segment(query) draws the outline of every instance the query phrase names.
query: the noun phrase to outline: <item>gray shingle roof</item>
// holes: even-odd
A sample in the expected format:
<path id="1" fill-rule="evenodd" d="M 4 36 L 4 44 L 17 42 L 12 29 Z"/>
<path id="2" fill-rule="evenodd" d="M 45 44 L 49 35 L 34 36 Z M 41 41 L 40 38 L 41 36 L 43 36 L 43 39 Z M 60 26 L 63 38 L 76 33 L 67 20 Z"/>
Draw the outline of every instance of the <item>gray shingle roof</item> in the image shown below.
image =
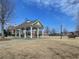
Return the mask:
<path id="1" fill-rule="evenodd" d="M 40 21 L 36 20 L 32 21 L 28 20 L 23 23 L 15 27 L 17 29 L 27 28 L 31 26 L 37 28 L 43 28 L 43 26 Z M 37 22 L 41 23 L 40 24 L 40 26 L 35 24 Z"/>

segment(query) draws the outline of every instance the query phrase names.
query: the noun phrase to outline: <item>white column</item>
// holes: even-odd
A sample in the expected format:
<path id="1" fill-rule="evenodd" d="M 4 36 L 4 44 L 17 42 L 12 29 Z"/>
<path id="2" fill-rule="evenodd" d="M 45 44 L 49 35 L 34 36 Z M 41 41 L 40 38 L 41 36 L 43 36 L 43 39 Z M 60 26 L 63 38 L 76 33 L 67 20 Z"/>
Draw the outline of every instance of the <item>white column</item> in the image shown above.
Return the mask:
<path id="1" fill-rule="evenodd" d="M 27 38 L 26 31 L 27 30 L 23 30 L 24 32 L 24 38 Z"/>
<path id="2" fill-rule="evenodd" d="M 17 37 L 17 30 L 15 30 L 15 37 Z"/>
<path id="3" fill-rule="evenodd" d="M 19 38 L 21 38 L 21 29 L 19 29 Z"/>
<path id="4" fill-rule="evenodd" d="M 37 38 L 39 38 L 39 28 L 37 28 Z"/>
<path id="5" fill-rule="evenodd" d="M 11 34 L 14 34 L 13 30 L 12 29 Z"/>
<path id="6" fill-rule="evenodd" d="M 30 38 L 32 38 L 32 25 L 30 28 Z"/>

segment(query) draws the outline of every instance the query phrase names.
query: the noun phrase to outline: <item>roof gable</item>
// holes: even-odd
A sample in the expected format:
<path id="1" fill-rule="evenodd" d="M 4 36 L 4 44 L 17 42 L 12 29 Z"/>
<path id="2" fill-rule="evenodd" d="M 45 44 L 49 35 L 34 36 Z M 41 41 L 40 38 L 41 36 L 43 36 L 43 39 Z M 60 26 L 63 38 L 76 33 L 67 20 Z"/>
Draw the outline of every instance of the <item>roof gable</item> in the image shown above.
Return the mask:
<path id="1" fill-rule="evenodd" d="M 33 25 L 37 25 L 38 26 L 43 27 L 42 23 L 40 21 L 36 20 L 33 24 Z"/>

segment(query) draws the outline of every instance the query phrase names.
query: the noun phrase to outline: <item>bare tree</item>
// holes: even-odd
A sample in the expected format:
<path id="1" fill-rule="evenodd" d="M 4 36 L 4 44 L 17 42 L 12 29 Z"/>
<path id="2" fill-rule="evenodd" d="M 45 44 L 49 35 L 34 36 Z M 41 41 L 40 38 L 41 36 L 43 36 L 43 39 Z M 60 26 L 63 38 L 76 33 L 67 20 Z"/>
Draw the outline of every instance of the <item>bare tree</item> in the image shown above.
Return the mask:
<path id="1" fill-rule="evenodd" d="M 45 30 L 46 35 L 49 35 L 50 34 L 50 30 L 49 27 L 46 27 Z"/>
<path id="2" fill-rule="evenodd" d="M 13 12 L 13 5 L 11 1 L 12 0 L 0 0 L 0 20 L 1 26 L 2 30 L 1 28 L 2 32 L 1 30 L 2 34 L 2 38 L 4 38 L 4 30 L 5 24 L 9 21 L 11 16 Z"/>
<path id="3" fill-rule="evenodd" d="M 66 28 L 63 29 L 63 34 L 66 35 L 67 35 L 68 32 Z"/>
<path id="4" fill-rule="evenodd" d="M 76 24 L 76 31 L 79 31 L 79 20 L 75 20 L 77 21 Z"/>
<path id="5" fill-rule="evenodd" d="M 79 25 L 77 23 L 76 27 L 76 31 L 79 31 Z"/>
<path id="6" fill-rule="evenodd" d="M 55 36 L 56 34 L 56 30 L 53 28 L 51 31 L 51 35 Z"/>
<path id="7" fill-rule="evenodd" d="M 56 31 L 53 27 L 52 32 L 54 34 L 56 34 Z"/>
<path id="8" fill-rule="evenodd" d="M 76 31 L 79 31 L 79 10 L 76 15 Z"/>

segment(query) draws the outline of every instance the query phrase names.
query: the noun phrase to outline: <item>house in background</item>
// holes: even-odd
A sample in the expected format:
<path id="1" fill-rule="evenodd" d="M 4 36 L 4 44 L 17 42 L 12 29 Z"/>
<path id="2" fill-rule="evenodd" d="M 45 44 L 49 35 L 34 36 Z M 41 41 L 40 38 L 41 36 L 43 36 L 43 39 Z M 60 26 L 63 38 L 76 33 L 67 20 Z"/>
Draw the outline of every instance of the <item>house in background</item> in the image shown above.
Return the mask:
<path id="1" fill-rule="evenodd" d="M 35 37 L 39 38 L 38 37 L 42 36 L 43 31 L 42 33 L 42 31 L 44 27 L 40 21 L 36 20 L 32 21 L 28 20 L 23 23 L 17 26 L 13 27 L 13 26 L 8 28 L 8 29 L 13 36 L 14 34 L 16 38 L 17 36 L 21 38 L 21 37 L 28 38 L 28 37 L 31 38 L 37 38 Z"/>

